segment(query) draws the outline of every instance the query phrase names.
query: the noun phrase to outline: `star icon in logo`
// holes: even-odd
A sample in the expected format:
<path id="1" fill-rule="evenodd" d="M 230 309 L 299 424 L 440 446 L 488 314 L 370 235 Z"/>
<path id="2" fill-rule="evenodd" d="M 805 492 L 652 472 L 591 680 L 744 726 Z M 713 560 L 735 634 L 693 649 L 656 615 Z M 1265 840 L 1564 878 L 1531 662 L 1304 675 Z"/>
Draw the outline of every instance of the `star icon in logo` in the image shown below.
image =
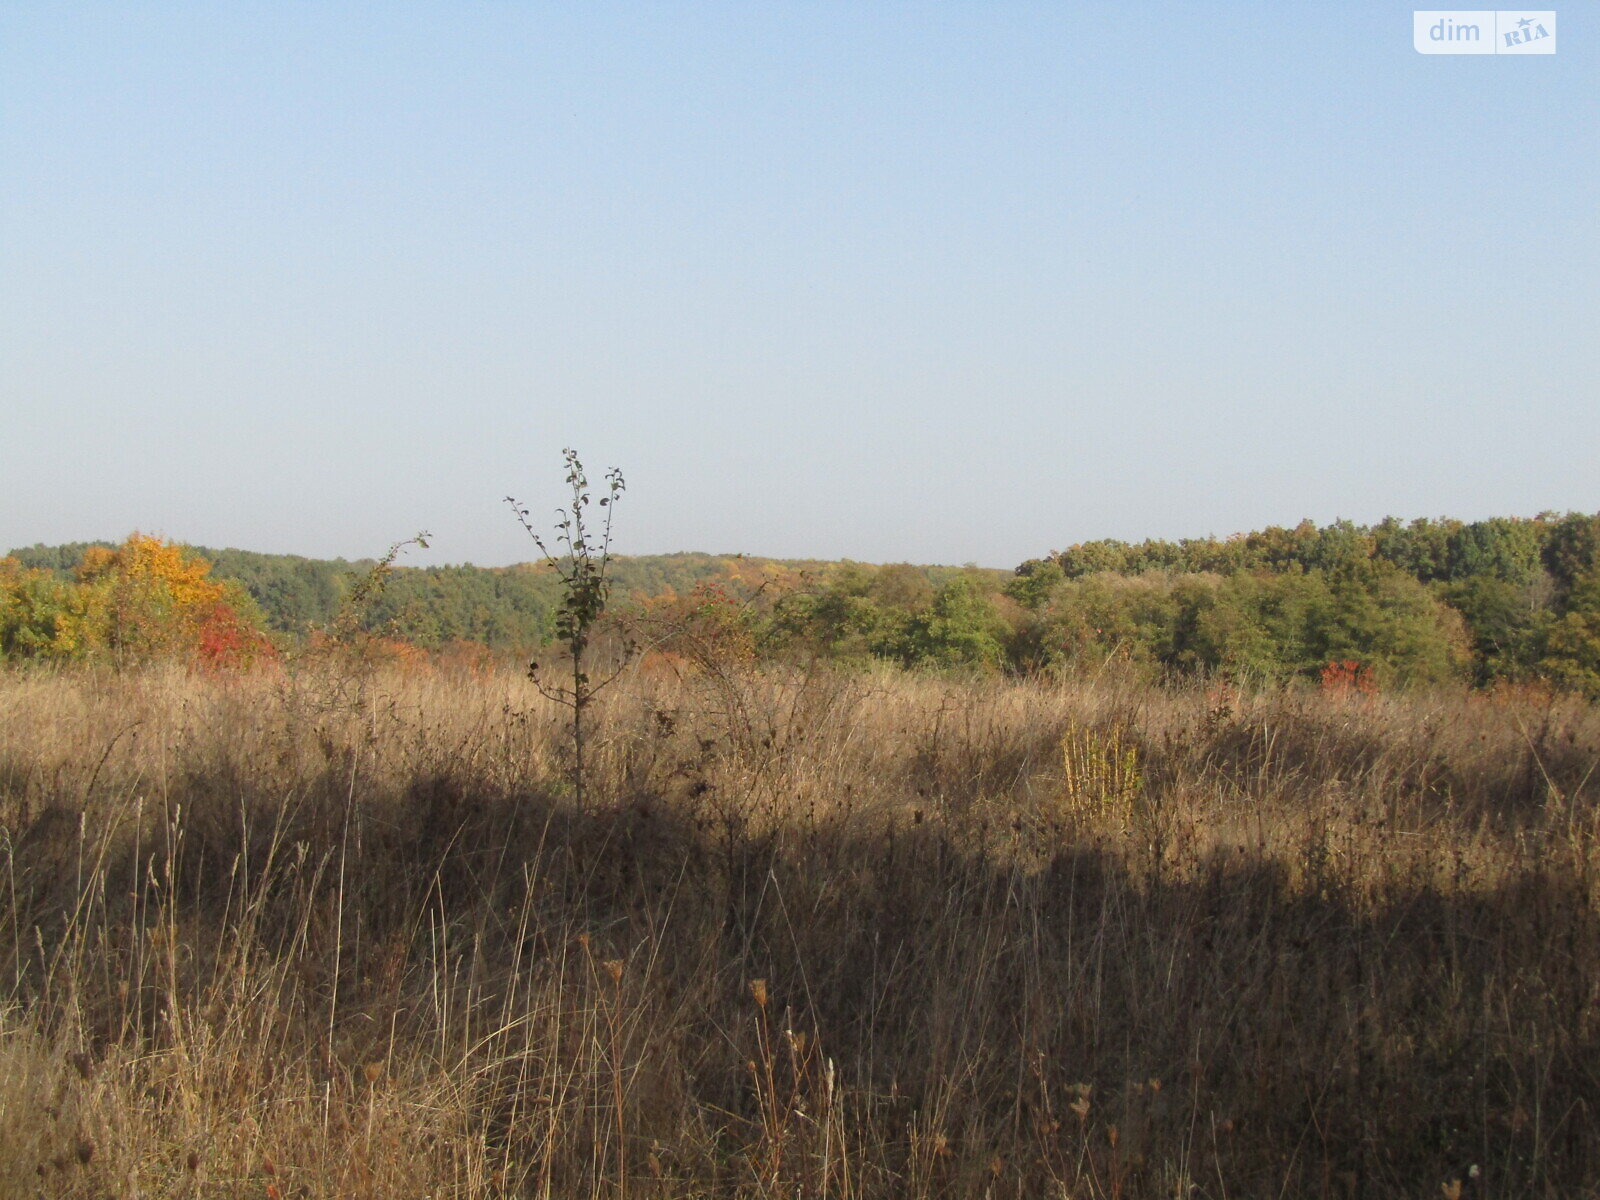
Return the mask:
<path id="1" fill-rule="evenodd" d="M 1529 18 L 1523 17 L 1518 23 L 1520 28 L 1525 29 L 1534 22 Z"/>

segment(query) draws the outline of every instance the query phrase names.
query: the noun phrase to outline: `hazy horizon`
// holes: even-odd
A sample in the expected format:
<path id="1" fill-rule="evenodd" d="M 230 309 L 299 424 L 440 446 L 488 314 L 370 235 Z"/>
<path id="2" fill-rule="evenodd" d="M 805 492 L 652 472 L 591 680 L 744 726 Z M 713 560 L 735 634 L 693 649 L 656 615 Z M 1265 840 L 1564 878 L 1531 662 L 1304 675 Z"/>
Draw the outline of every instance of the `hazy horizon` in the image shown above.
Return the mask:
<path id="1" fill-rule="evenodd" d="M 679 557 L 701 557 L 713 559 L 740 559 L 792 563 L 829 563 L 858 562 L 863 566 L 897 565 L 962 569 L 967 568 L 1010 571 L 1016 564 L 1005 567 L 991 567 L 975 563 L 925 563 L 897 560 L 878 562 L 845 558 L 831 559 L 768 555 L 757 552 L 735 551 L 722 552 L 690 549 L 639 553 L 616 553 L 611 556 L 616 559 Z M 384 547 L 371 553 L 355 556 L 342 555 L 314 556 L 292 551 L 264 551 L 254 547 L 230 545 L 206 545 L 171 536 L 161 532 L 139 530 L 134 532 L 191 548 L 197 551 L 260 553 L 270 555 L 352 563 L 375 562 L 391 547 Z M 414 546 L 403 545 L 395 561 L 395 567 L 423 566 L 481 567 L 491 569 L 524 566 L 547 566 L 546 561 L 535 553 L 533 557 L 513 559 L 503 563 L 481 563 L 468 560 L 439 559 L 436 555 L 428 562 L 413 561 L 429 555 Z M 37 542 L 0 547 L 0 556 L 22 550 L 84 544 L 120 545 L 125 539 L 101 537 L 51 543 Z"/>
<path id="2" fill-rule="evenodd" d="M 562 502 L 561 447 L 628 477 L 616 548 L 638 555 L 716 544 L 763 557 L 1010 566 L 1082 540 L 1205 537 L 1298 522 L 1597 510 L 1600 212 L 1600 33 L 1589 9 L 1560 10 L 1560 52 L 1536 57 L 1418 55 L 1409 8 L 1142 3 L 1124 12 L 1040 4 L 270 5 L 21 4 L 0 13 L 0 410 L 5 418 L 0 547 L 120 538 L 134 527 L 195 544 L 358 560 L 426 528 L 434 548 L 405 561 L 502 565 L 536 557 L 502 498 L 513 494 L 540 515 Z"/>
<path id="3" fill-rule="evenodd" d="M 428 534 L 429 550 L 422 550 L 406 538 L 368 553 L 355 555 L 313 555 L 294 550 L 265 550 L 254 546 L 204 544 L 156 530 L 129 530 L 199 550 L 255 553 L 357 564 L 376 561 L 387 551 L 398 546 L 397 567 L 430 566 L 498 568 L 547 565 L 536 550 L 531 556 L 493 563 L 451 559 L 435 553 L 431 531 L 417 531 Z M 681 549 L 639 552 L 615 552 L 612 557 L 620 559 L 675 557 L 702 557 L 714 559 L 749 559 L 788 563 L 858 563 L 864 566 L 907 565 L 923 568 L 977 569 L 1011 572 L 1023 562 L 999 565 L 967 561 L 958 563 L 891 559 L 869 560 L 842 556 L 834 558 L 766 554 L 759 551 L 719 551 L 699 549 Z M 22 550 L 80 544 L 119 545 L 125 538 L 100 537 L 51 542 L 14 543 L 7 547 L 0 544 L 0 556 Z M 1268 525 L 1252 530 L 1239 530 L 1220 535 L 1212 533 L 1189 535 L 1168 539 L 1128 539 L 1132 545 L 1144 540 L 1178 542 L 1190 537 L 1196 541 L 1211 538 L 1224 541 L 1263 531 Z M 1539 513 L 1491 514 L 1475 521 L 1498 517 L 1521 520 L 1577 512 L 1589 515 L 1588 510 L 1543 510 Z M 1408 518 L 1387 514 L 1409 525 L 1414 520 L 1444 521 L 1459 520 L 1468 525 L 1472 521 L 1447 514 Z M 1081 543 L 1057 545 L 1028 558 L 1042 558 Z M 1277 527 L 1294 529 L 1301 521 L 1272 522 Z"/>

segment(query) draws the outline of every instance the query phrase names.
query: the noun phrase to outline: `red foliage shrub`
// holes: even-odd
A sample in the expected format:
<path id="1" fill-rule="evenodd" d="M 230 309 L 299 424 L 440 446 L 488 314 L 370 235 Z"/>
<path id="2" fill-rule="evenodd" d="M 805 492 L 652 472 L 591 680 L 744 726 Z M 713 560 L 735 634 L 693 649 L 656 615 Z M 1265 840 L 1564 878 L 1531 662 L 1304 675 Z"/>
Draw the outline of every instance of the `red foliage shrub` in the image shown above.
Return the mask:
<path id="1" fill-rule="evenodd" d="M 1378 691 L 1378 685 L 1371 668 L 1357 660 L 1338 660 L 1329 662 L 1321 671 L 1320 682 L 1322 693 L 1334 696 L 1375 695 Z"/>

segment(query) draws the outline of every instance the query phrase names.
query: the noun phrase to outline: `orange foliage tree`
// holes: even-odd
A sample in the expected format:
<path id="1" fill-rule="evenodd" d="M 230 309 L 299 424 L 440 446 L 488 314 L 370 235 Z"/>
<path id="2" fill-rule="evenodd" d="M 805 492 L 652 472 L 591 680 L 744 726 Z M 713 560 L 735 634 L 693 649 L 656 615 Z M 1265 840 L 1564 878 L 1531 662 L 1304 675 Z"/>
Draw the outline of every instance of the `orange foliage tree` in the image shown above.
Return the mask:
<path id="1" fill-rule="evenodd" d="M 164 657 L 187 656 L 206 668 L 245 666 L 271 654 L 271 647 L 260 630 L 252 601 L 238 586 L 210 578 L 211 563 L 176 544 L 135 532 L 118 548 L 91 547 L 76 572 L 78 583 L 85 595 L 93 641 L 121 665 Z"/>

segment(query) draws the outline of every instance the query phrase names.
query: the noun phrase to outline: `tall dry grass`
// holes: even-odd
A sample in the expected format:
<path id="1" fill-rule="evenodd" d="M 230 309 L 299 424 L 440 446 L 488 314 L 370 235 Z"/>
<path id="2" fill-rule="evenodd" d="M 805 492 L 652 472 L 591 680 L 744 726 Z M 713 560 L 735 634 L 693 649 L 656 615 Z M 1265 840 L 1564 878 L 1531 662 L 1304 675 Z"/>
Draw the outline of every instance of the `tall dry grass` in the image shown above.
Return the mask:
<path id="1" fill-rule="evenodd" d="M 515 675 L 199 679 L 174 673 L 0 675 L 0 1196 L 105 1197 L 1115 1197 L 1578 1196 L 1600 1188 L 1600 950 L 1595 855 L 1600 715 L 1537 695 L 1336 698 L 1301 692 L 1235 693 L 721 669 L 632 676 L 596 708 L 591 808 L 572 805 L 561 714 Z"/>

